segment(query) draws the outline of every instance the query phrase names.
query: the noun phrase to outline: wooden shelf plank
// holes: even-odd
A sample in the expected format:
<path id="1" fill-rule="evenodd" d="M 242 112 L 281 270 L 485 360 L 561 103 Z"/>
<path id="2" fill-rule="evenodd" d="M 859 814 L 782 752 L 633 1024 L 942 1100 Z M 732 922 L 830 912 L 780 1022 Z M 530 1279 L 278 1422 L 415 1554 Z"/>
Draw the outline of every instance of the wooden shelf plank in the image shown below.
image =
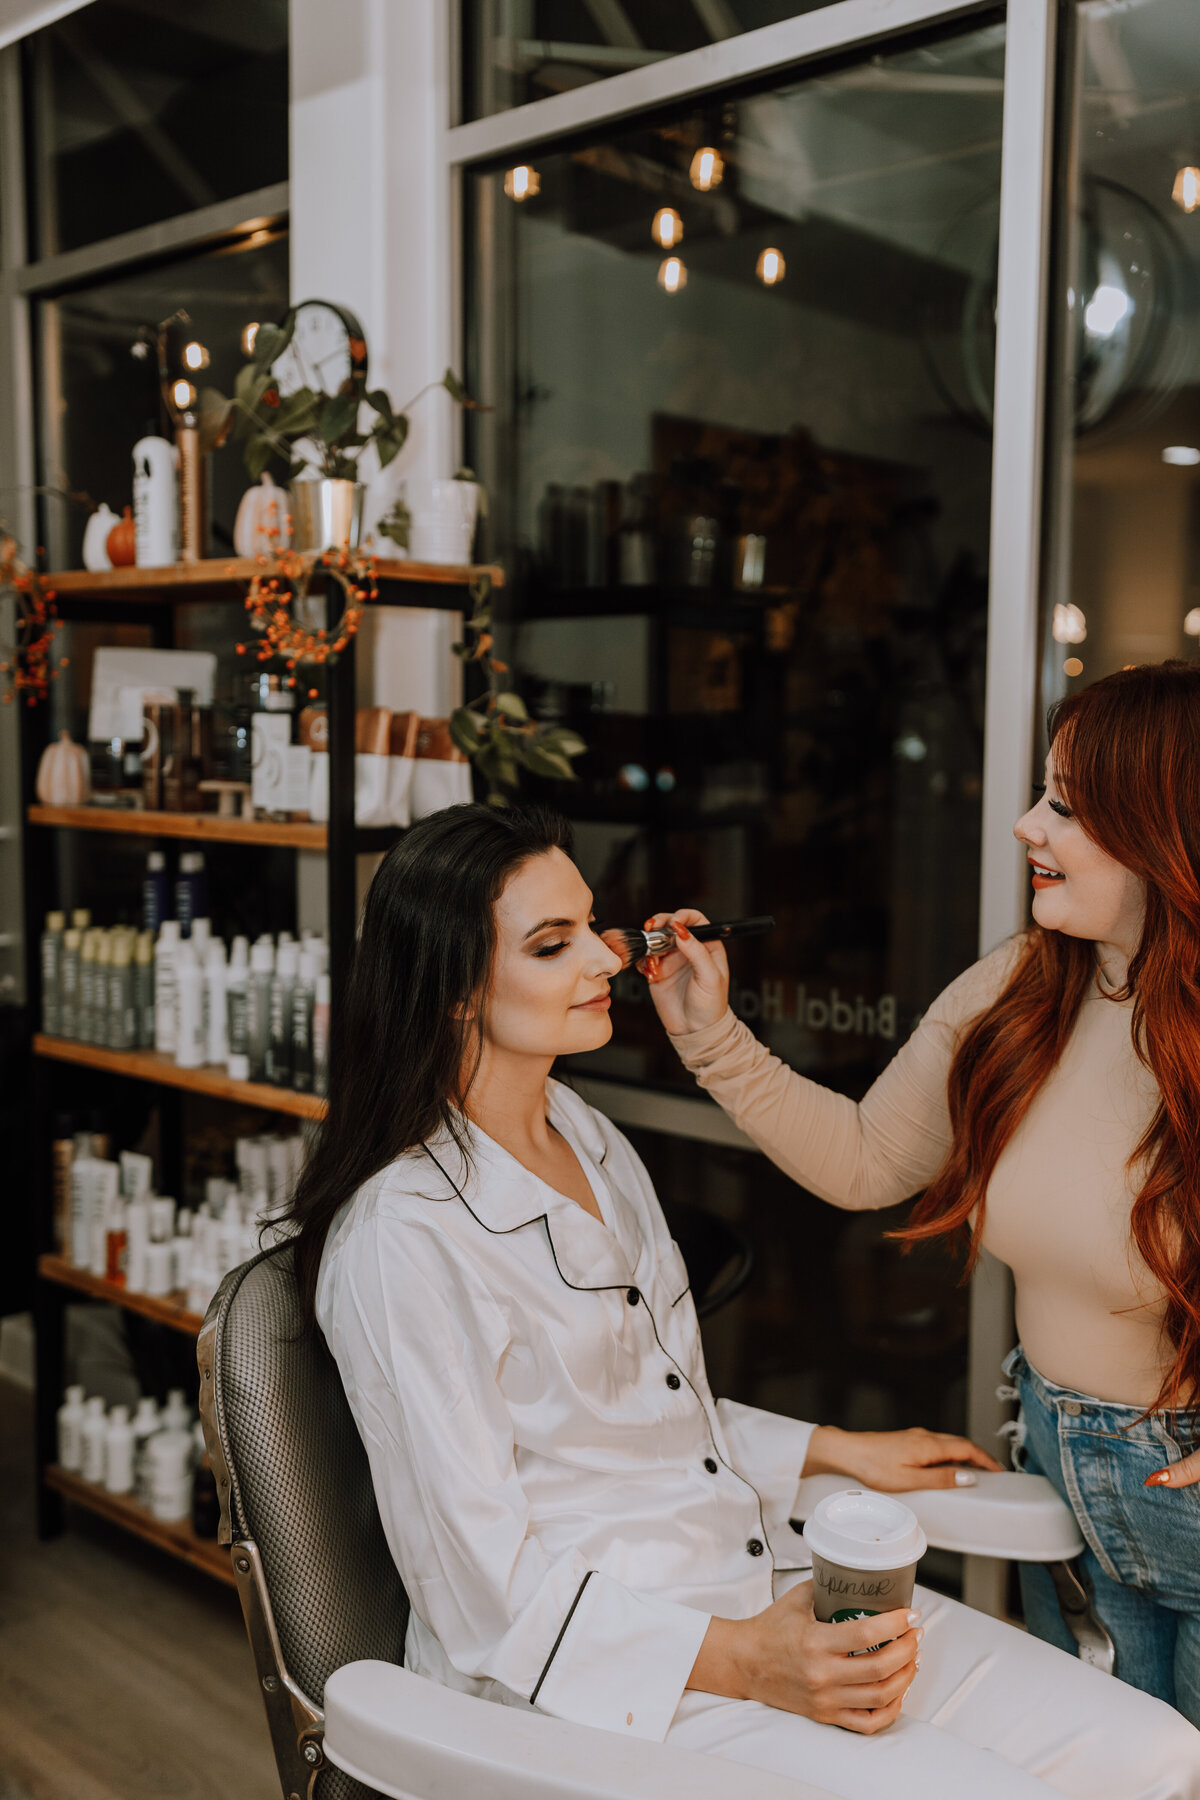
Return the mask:
<path id="1" fill-rule="evenodd" d="M 33 1054 L 137 1079 L 206 1094 L 213 1097 L 305 1118 L 321 1118 L 327 1103 L 321 1097 L 263 1083 L 232 1081 L 221 1067 L 181 1068 L 169 1057 L 148 1051 L 117 1051 L 78 1041 L 36 1034 L 33 1039 Z"/>
<path id="2" fill-rule="evenodd" d="M 161 1522 L 127 1495 L 115 1495 L 56 1465 L 49 1465 L 44 1471 L 44 1482 L 70 1501 L 86 1508 L 231 1586 L 235 1585 L 229 1549 L 197 1536 L 189 1521 Z"/>
<path id="3" fill-rule="evenodd" d="M 30 824 L 110 832 L 128 835 L 324 850 L 328 841 L 325 824 L 275 822 L 220 817 L 215 814 L 148 811 L 87 806 L 56 806 L 34 805 L 26 809 Z"/>
<path id="4" fill-rule="evenodd" d="M 82 598 L 116 597 L 151 600 L 173 593 L 186 595 L 189 590 L 231 588 L 250 580 L 262 567 L 255 559 L 219 558 L 158 568 L 121 567 L 104 571 L 71 570 L 45 573 L 44 585 L 63 597 Z M 494 586 L 503 586 L 504 574 L 498 566 L 419 563 L 406 559 L 378 559 L 374 567 L 380 585 L 427 585 L 464 587 L 486 575 Z M 389 597 L 392 604 L 405 604 Z"/>
<path id="5" fill-rule="evenodd" d="M 197 1336 L 203 1323 L 202 1316 L 187 1310 L 185 1293 L 179 1292 L 160 1297 L 140 1293 L 115 1284 L 77 1267 L 64 1258 L 56 1255 L 44 1254 L 37 1259 L 37 1271 L 43 1278 L 136 1313 L 193 1337 Z"/>

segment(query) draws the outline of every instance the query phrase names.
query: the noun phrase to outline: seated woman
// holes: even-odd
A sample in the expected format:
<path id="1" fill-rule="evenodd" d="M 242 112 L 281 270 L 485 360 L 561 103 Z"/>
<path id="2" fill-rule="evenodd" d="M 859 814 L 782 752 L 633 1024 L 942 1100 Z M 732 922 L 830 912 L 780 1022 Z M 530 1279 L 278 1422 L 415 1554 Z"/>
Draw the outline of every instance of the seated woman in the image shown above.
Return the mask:
<path id="1" fill-rule="evenodd" d="M 571 859 L 566 824 L 552 815 L 460 806 L 423 820 L 389 853 L 369 892 L 355 966 L 338 1022 L 328 1116 L 293 1203 L 302 1294 L 336 1360 L 368 1455 L 384 1529 L 411 1602 L 406 1665 L 463 1692 L 789 1774 L 852 1800 L 965 1793 L 975 1800 L 1031 1800 L 1054 1791 L 1088 1800 L 1200 1800 L 1200 1734 L 1171 1709 L 994 1620 L 918 1588 L 913 1611 L 832 1625 L 814 1621 L 803 1541 L 788 1526 L 800 1475 L 831 1470 L 883 1490 L 952 1485 L 995 1462 L 965 1440 L 924 1432 L 851 1434 L 712 1399 L 687 1274 L 641 1162 L 614 1126 L 548 1075 L 558 1055 L 597 1049 L 610 1035 L 608 984 L 619 963 L 591 928 L 590 895 Z"/>

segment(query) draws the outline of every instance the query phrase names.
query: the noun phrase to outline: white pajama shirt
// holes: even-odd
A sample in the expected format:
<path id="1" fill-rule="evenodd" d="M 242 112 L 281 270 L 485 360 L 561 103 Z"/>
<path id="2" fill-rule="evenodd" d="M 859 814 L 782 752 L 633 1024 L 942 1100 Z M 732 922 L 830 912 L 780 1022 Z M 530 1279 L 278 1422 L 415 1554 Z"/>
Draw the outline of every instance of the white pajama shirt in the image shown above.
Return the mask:
<path id="1" fill-rule="evenodd" d="M 1120 1685 L 953 1603 L 922 1595 L 929 1638 L 922 1664 L 945 1662 L 942 1674 L 922 1672 L 905 1703 L 907 1714 L 922 1683 L 948 1722 L 940 1728 L 913 1715 L 871 1741 L 758 1705 L 683 1692 L 712 1615 L 743 1619 L 765 1609 L 808 1571 L 806 1547 L 789 1523 L 813 1426 L 711 1396 L 688 1278 L 643 1165 L 619 1130 L 566 1088 L 547 1083 L 548 1116 L 576 1152 L 603 1214 L 603 1225 L 473 1129 L 469 1165 L 447 1134 L 408 1152 L 362 1187 L 333 1220 L 321 1264 L 316 1317 L 338 1366 L 368 1456 L 384 1530 L 411 1603 L 405 1665 L 458 1690 L 642 1738 L 680 1742 L 786 1772 L 853 1798 L 875 1794 L 883 1766 L 906 1794 L 906 1760 L 926 1773 L 939 1755 L 948 1781 L 973 1781 L 975 1794 L 1025 1800 L 1056 1790 L 1097 1800 L 1200 1800 L 1200 1756 L 1192 1782 L 1105 1786 L 1113 1764 L 1048 1741 L 1045 1782 L 1008 1745 L 1003 1714 L 1014 1658 L 1053 1659 L 1027 1684 L 1026 1737 L 1056 1678 L 1070 1687 L 1081 1741 L 1101 1728 Z M 961 1664 L 969 1625 L 996 1667 L 996 1737 Z M 1170 1737 L 1173 1710 L 1124 1688 Z"/>

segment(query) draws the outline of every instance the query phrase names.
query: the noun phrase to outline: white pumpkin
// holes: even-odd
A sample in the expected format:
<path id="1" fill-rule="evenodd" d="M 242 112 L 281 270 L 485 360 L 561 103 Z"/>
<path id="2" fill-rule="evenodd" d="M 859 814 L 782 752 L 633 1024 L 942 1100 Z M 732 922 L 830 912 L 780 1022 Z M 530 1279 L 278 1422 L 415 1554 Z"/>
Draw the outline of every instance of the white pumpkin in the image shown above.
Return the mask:
<path id="1" fill-rule="evenodd" d="M 274 483 L 269 473 L 264 473 L 258 486 L 248 489 L 239 504 L 234 527 L 234 544 L 239 556 L 249 558 L 288 548 L 291 542 L 287 494 Z"/>
<path id="2" fill-rule="evenodd" d="M 68 732 L 63 729 L 58 741 L 45 749 L 40 759 L 36 779 L 36 796 L 47 806 L 67 807 L 85 804 L 91 792 L 87 748 L 72 741 Z"/>
<path id="3" fill-rule="evenodd" d="M 106 504 L 102 504 L 92 515 L 85 529 L 83 541 L 83 565 L 88 571 L 98 572 L 110 569 L 112 565 L 107 550 L 107 539 L 113 528 L 120 522 L 117 515 L 110 510 Z"/>

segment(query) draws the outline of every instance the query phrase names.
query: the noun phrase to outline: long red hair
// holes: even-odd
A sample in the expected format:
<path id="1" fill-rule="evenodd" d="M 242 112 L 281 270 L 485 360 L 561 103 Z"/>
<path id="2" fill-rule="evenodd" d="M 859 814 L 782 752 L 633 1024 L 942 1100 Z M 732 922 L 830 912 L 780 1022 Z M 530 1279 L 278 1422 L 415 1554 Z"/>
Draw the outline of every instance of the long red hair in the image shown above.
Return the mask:
<path id="1" fill-rule="evenodd" d="M 1085 833 L 1146 884 L 1145 920 L 1140 945 L 1128 967 L 1128 988 L 1113 998 L 1133 996 L 1132 1033 L 1136 1053 L 1157 1081 L 1161 1102 L 1129 1162 L 1142 1182 L 1132 1208 L 1131 1231 L 1138 1250 L 1165 1298 L 1163 1330 L 1175 1356 L 1154 1406 L 1174 1409 L 1200 1398 L 1200 664 L 1172 661 L 1122 670 L 1059 702 L 1049 715 L 1058 786 Z M 953 1233 L 969 1237 L 968 1271 L 980 1252 L 987 1186 L 999 1158 L 1063 1051 L 1096 971 L 1093 943 L 1033 926 L 1001 996 L 964 1032 L 947 1077 L 953 1140 L 948 1159 L 897 1236 L 913 1241 Z"/>

